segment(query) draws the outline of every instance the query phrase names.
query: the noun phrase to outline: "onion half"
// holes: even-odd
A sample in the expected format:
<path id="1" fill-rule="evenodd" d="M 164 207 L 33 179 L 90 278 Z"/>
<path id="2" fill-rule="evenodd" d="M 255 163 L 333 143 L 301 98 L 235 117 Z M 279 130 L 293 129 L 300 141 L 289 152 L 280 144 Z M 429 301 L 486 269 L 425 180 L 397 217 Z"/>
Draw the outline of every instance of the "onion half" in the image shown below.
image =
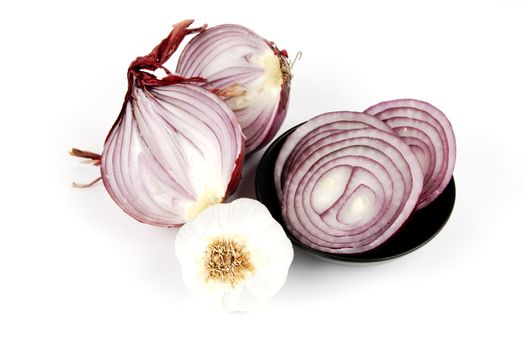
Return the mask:
<path id="1" fill-rule="evenodd" d="M 173 74 L 162 65 L 172 55 L 186 35 L 204 30 L 206 28 L 188 29 L 193 21 L 187 20 L 174 26 L 172 32 L 149 55 L 138 58 L 132 62 L 128 71 L 128 90 L 121 112 L 106 139 L 100 165 L 104 185 L 115 202 L 128 214 L 139 221 L 154 225 L 170 227 L 181 226 L 208 206 L 221 202 L 236 189 L 240 177 L 244 154 L 244 148 L 241 129 L 229 107 L 214 94 L 192 83 L 203 82 L 201 78 L 187 79 Z M 165 78 L 159 78 L 153 73 L 158 68 L 166 73 Z"/>
<path id="2" fill-rule="evenodd" d="M 423 190 L 416 209 L 421 209 L 433 201 L 447 186 L 452 176 L 456 158 L 456 143 L 454 133 L 451 125 L 445 114 L 427 102 L 411 99 L 400 99 L 379 103 L 367 109 L 364 113 L 374 115 L 391 127 L 412 149 L 416 155 L 422 167 L 424 175 L 424 181 Z"/>
<path id="3" fill-rule="evenodd" d="M 177 73 L 187 77 L 204 77 L 207 81 L 206 87 L 218 93 L 234 112 L 242 128 L 245 138 L 246 152 L 251 153 L 265 146 L 275 135 L 284 121 L 288 106 L 291 79 L 290 66 L 286 52 L 278 50 L 276 46 L 252 31 L 242 26 L 229 24 L 217 26 L 204 31 L 193 38 L 185 47 L 179 59 L 177 67 Z"/>
<path id="4" fill-rule="evenodd" d="M 417 157 L 407 144 L 389 127 L 377 118 L 363 113 L 349 112 L 335 112 L 317 116 L 304 124 L 288 137 L 279 154 L 274 173 L 276 188 L 281 191 L 281 205 L 283 218 L 289 230 L 298 240 L 315 249 L 328 252 L 351 254 L 368 251 L 380 245 L 394 235 L 410 215 L 415 207 L 422 189 L 423 174 Z"/>

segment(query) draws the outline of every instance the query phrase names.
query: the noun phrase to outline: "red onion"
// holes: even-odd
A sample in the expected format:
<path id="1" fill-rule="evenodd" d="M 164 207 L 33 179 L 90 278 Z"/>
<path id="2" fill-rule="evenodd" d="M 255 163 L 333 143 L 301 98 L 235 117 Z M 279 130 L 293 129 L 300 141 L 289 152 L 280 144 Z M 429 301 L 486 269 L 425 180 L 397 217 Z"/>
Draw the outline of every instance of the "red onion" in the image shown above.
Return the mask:
<path id="1" fill-rule="evenodd" d="M 308 127 L 302 127 L 295 130 L 293 138 L 288 138 L 282 147 L 275 164 L 274 179 L 279 200 L 282 196 L 281 180 L 289 171 L 290 165 L 294 163 L 297 154 L 305 145 L 308 146 L 320 139 L 331 135 L 335 131 L 340 131 L 357 129 L 367 127 L 373 127 L 388 131 L 392 130 L 384 123 L 376 119 L 363 114 L 354 113 L 351 120 L 344 119 L 345 112 L 332 112 L 323 114 L 321 118 L 317 117 L 308 121 Z M 296 139 L 301 140 L 296 143 Z"/>
<path id="2" fill-rule="evenodd" d="M 433 201 L 445 188 L 451 179 L 456 159 L 456 144 L 453 129 L 448 119 L 440 110 L 426 102 L 410 99 L 400 99 L 380 103 L 369 108 L 364 112 L 374 115 L 386 123 L 410 146 L 416 155 L 423 169 L 424 179 L 423 189 L 416 209 L 421 209 Z"/>
<path id="3" fill-rule="evenodd" d="M 201 78 L 187 79 L 173 74 L 163 66 L 186 35 L 202 31 L 206 28 L 188 29 L 193 21 L 187 20 L 174 26 L 172 32 L 147 56 L 139 57 L 131 63 L 128 72 L 128 89 L 122 109 L 106 140 L 100 163 L 103 182 L 107 190 L 116 203 L 128 214 L 139 221 L 155 225 L 170 227 L 182 225 L 207 206 L 223 201 L 234 190 L 239 182 L 244 153 L 241 129 L 229 107 L 217 96 L 191 82 L 203 82 Z M 159 68 L 167 75 L 159 79 L 153 72 Z"/>
<path id="4" fill-rule="evenodd" d="M 212 89 L 220 95 L 235 113 L 244 133 L 245 138 L 246 152 L 251 153 L 263 147 L 274 137 L 282 124 L 286 114 L 289 98 L 291 74 L 286 51 L 280 51 L 273 43 L 266 40 L 247 28 L 237 25 L 220 25 L 204 31 L 193 38 L 185 47 L 179 59 L 177 67 L 177 73 L 187 77 L 197 76 L 206 78 L 208 88 Z"/>
<path id="5" fill-rule="evenodd" d="M 317 116 L 304 124 L 288 137 L 277 160 L 275 171 L 276 188 L 281 190 L 281 202 L 283 218 L 290 232 L 303 243 L 315 249 L 330 252 L 350 254 L 368 251 L 378 246 L 395 234 L 413 211 L 422 189 L 423 175 L 418 159 L 409 146 L 384 123 L 370 115 L 353 112 L 334 112 Z"/>

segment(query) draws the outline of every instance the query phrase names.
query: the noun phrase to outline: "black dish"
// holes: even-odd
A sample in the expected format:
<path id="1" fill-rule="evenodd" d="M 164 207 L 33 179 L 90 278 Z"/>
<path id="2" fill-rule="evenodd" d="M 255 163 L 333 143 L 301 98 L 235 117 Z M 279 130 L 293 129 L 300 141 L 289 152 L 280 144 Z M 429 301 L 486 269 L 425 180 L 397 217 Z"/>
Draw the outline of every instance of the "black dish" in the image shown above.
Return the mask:
<path id="1" fill-rule="evenodd" d="M 256 198 L 267 207 L 273 216 L 283 227 L 287 235 L 294 245 L 317 257 L 343 262 L 375 262 L 395 258 L 411 252 L 419 248 L 436 236 L 443 227 L 451 215 L 455 200 L 455 183 L 453 177 L 442 193 L 428 206 L 412 214 L 400 231 L 385 243 L 370 251 L 357 254 L 338 254 L 325 252 L 314 249 L 297 240 L 286 228 L 282 218 L 280 204 L 277 196 L 273 179 L 274 166 L 280 150 L 288 135 L 292 133 L 299 125 L 297 125 L 284 133 L 270 145 L 260 160 L 256 173 Z"/>

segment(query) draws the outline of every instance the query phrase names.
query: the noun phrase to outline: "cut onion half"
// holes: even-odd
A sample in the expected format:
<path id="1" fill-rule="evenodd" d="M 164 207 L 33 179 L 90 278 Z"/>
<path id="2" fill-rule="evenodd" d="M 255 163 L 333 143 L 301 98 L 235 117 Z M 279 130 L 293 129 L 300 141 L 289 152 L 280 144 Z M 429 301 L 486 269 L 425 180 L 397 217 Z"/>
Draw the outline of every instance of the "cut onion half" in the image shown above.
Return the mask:
<path id="1" fill-rule="evenodd" d="M 158 226 L 175 227 L 183 225 L 206 207 L 224 201 L 235 189 L 239 183 L 244 154 L 244 148 L 241 130 L 232 111 L 220 98 L 203 88 L 192 84 L 203 80 L 198 78 L 187 79 L 173 74 L 162 65 L 171 56 L 185 36 L 205 28 L 187 29 L 193 21 L 187 20 L 174 26 L 173 31 L 149 55 L 138 58 L 132 62 L 128 71 L 129 86 L 121 112 L 106 139 L 100 163 L 103 183 L 114 201 L 128 214 L 139 221 Z M 159 78 L 153 73 L 158 68 L 166 73 L 164 78 Z"/>
<path id="2" fill-rule="evenodd" d="M 274 137 L 284 120 L 288 106 L 291 76 L 290 65 L 286 52 L 278 50 L 274 43 L 268 41 L 249 29 L 239 25 L 228 24 L 210 28 L 194 37 L 185 47 L 179 59 L 177 67 L 177 73 L 186 77 L 203 77 L 208 81 L 205 86 L 220 95 L 234 112 L 242 128 L 245 138 L 246 153 L 251 153 L 263 147 Z"/>

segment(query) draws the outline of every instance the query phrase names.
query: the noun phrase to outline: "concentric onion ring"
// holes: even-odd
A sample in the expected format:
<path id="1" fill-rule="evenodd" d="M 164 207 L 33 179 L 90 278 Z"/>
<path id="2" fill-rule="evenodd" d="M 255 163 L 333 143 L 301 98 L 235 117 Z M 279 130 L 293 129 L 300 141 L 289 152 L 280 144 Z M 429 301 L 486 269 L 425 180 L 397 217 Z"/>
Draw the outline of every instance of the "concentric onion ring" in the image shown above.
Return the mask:
<path id="1" fill-rule="evenodd" d="M 316 117 L 304 124 L 289 136 L 279 155 L 280 162 L 275 170 L 276 187 L 282 189 L 281 201 L 283 218 L 290 232 L 303 243 L 315 249 L 330 252 L 351 254 L 367 251 L 378 246 L 395 234 L 413 211 L 422 189 L 423 174 L 416 155 L 387 125 L 372 116 L 353 112 L 335 112 Z M 345 124 L 344 129 L 340 129 L 341 123 Z"/>
<path id="2" fill-rule="evenodd" d="M 386 123 L 410 146 L 418 158 L 424 173 L 424 181 L 423 190 L 416 209 L 421 209 L 433 201 L 445 188 L 451 179 L 456 159 L 456 144 L 453 129 L 448 119 L 440 110 L 426 102 L 412 99 L 400 99 L 380 103 L 367 109 L 364 113 L 374 115 Z"/>
<path id="3" fill-rule="evenodd" d="M 391 132 L 391 129 L 384 123 L 376 119 L 362 113 L 352 113 L 352 119 L 347 118 L 349 112 L 328 112 L 313 118 L 294 131 L 293 136 L 288 137 L 281 149 L 275 165 L 274 179 L 276 186 L 278 197 L 282 198 L 282 178 L 288 174 L 290 168 L 295 162 L 296 155 L 301 151 L 303 147 L 307 147 L 319 139 L 330 135 L 334 132 L 372 127 Z"/>

